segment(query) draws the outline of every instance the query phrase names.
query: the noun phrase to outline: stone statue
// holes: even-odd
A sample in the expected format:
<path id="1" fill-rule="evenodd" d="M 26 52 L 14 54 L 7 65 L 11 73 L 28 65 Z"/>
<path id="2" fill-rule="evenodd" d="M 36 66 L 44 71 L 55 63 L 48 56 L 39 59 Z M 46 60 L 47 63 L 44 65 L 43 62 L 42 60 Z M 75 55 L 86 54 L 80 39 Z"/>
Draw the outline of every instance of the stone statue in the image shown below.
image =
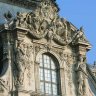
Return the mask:
<path id="1" fill-rule="evenodd" d="M 53 39 L 54 32 L 52 27 L 51 26 L 49 30 L 47 30 L 48 32 L 48 40 L 51 44 L 51 40 Z"/>
<path id="2" fill-rule="evenodd" d="M 77 74 L 78 78 L 78 82 L 77 80 L 78 84 L 78 96 L 84 96 L 84 95 L 86 91 L 85 88 L 86 90 L 86 83 L 85 79 L 86 69 L 85 60 L 85 56 L 84 58 L 81 54 L 79 57 L 79 59 L 76 69 Z"/>
<path id="3" fill-rule="evenodd" d="M 24 42 L 19 42 L 17 46 L 16 58 L 17 62 L 16 61 L 17 74 L 17 84 L 19 85 L 23 85 L 24 75 L 25 67 L 25 65 L 26 61 L 25 63 L 26 57 L 25 58 L 26 54 L 26 51 L 24 50 L 26 50 L 24 46 Z"/>
<path id="4" fill-rule="evenodd" d="M 38 38 L 43 38 L 47 33 L 48 32 L 44 32 L 47 30 L 48 26 L 48 21 L 43 18 L 41 21 L 40 15 L 39 17 L 36 13 L 31 12 L 27 14 L 26 17 L 27 27 L 30 31 L 30 32 L 34 37 L 40 39 Z"/>
<path id="5" fill-rule="evenodd" d="M 27 75 L 29 75 L 26 77 L 30 78 L 30 74 L 31 64 L 33 64 L 32 55 L 32 51 L 33 53 L 32 48 L 33 48 L 31 44 L 26 43 L 23 41 L 18 41 L 17 45 L 16 54 L 16 62 L 15 66 L 17 66 L 15 68 L 17 69 L 15 75 L 16 73 L 16 85 L 21 86 L 23 86 L 24 82 L 24 78 L 25 74 L 24 74 L 26 71 L 27 69 L 28 73 Z"/>
<path id="6" fill-rule="evenodd" d="M 54 18 L 53 23 L 52 21 L 52 26 L 54 31 L 54 35 L 53 40 L 59 44 L 62 45 L 66 45 L 67 43 L 67 25 L 64 23 L 66 23 L 63 19 L 58 17 L 59 18 Z"/>
<path id="7" fill-rule="evenodd" d="M 43 18 L 45 18 L 45 19 L 50 21 L 51 20 L 54 18 L 55 12 L 52 10 L 55 8 L 52 8 L 50 1 L 46 0 L 48 1 L 45 1 L 40 4 L 41 8 L 39 9 L 42 11 L 40 11 Z"/>
<path id="8" fill-rule="evenodd" d="M 19 12 L 17 12 L 17 16 L 15 17 L 17 17 L 15 21 L 16 22 L 16 26 L 23 27 L 25 27 L 25 29 L 27 24 L 26 21 L 26 13 L 21 14 L 23 13 Z"/>

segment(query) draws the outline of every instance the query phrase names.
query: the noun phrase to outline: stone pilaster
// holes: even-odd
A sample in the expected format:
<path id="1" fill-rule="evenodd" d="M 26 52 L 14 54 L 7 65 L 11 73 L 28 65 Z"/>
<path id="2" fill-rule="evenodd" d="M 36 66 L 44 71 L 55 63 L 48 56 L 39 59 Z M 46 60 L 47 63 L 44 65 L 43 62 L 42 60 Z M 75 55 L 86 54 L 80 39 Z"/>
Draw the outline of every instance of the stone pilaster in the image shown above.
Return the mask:
<path id="1" fill-rule="evenodd" d="M 38 93 L 40 92 L 40 84 L 39 71 L 39 63 L 37 62 L 35 62 L 35 68 L 34 72 L 35 78 L 35 92 Z"/>

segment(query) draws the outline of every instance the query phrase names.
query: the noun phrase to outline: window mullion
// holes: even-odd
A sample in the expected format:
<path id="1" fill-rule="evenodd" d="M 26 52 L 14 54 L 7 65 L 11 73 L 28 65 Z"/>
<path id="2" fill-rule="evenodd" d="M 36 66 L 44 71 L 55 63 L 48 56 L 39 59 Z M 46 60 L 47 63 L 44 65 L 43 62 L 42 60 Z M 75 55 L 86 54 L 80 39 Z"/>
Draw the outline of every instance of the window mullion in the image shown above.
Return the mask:
<path id="1" fill-rule="evenodd" d="M 42 55 L 42 59 L 43 67 L 43 77 L 44 89 L 44 95 L 46 90 L 45 87 L 45 74 L 44 70 L 45 72 L 44 63 L 44 55 Z"/>
<path id="2" fill-rule="evenodd" d="M 51 57 L 50 60 L 50 71 L 51 83 L 50 81 L 51 85 L 51 92 L 53 96 L 53 92 L 52 83 L 52 73 L 51 62 Z"/>

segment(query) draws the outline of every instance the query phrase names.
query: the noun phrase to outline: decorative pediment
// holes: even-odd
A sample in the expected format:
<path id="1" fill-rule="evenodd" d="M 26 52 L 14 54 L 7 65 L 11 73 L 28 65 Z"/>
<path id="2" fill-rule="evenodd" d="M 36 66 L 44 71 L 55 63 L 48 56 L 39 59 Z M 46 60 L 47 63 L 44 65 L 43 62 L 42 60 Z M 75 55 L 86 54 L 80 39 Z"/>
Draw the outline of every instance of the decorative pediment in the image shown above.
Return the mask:
<path id="1" fill-rule="evenodd" d="M 29 34 L 33 36 L 36 39 L 41 39 L 45 37 L 47 37 L 47 39 L 50 39 L 57 43 L 61 45 L 66 45 L 68 43 L 67 40 L 68 42 L 67 37 L 67 29 L 68 25 L 66 20 L 62 18 L 59 17 L 58 13 L 58 9 L 54 0 L 53 1 L 47 0 L 45 0 L 39 3 L 41 4 L 38 5 L 41 5 L 37 7 L 39 8 L 34 9 L 36 10 L 28 13 L 23 13 L 17 12 L 17 15 L 15 19 L 13 20 L 12 21 L 12 16 L 10 19 L 11 14 L 10 12 L 6 13 L 6 17 L 5 17 L 8 21 L 7 26 L 9 29 L 13 29 L 18 27 L 20 28 L 27 29 Z"/>
<path id="2" fill-rule="evenodd" d="M 39 5 L 34 11 L 27 13 L 23 13 L 17 12 L 17 15 L 15 19 L 13 20 L 10 18 L 8 17 L 12 14 L 9 14 L 10 12 L 7 13 L 5 18 L 8 19 L 7 27 L 10 29 L 20 28 L 25 29 L 26 29 L 29 34 L 33 37 L 35 38 L 33 39 L 40 39 L 45 38 L 49 40 L 53 40 L 56 43 L 63 46 L 67 45 L 71 43 L 74 44 L 82 42 L 83 43 L 89 44 L 89 43 L 86 38 L 82 30 L 84 29 L 80 28 L 77 32 L 75 32 L 76 30 L 77 29 L 73 30 L 74 32 L 72 33 L 72 24 L 63 18 L 60 18 L 58 14 L 58 7 L 56 5 L 55 0 L 49 1 L 51 0 L 42 0 L 42 2 L 40 1 Z"/>
<path id="3" fill-rule="evenodd" d="M 30 35 L 31 35 L 36 39 L 41 39 L 45 37 L 49 38 L 47 39 L 52 39 L 57 43 L 61 45 L 67 45 L 65 44 L 69 43 L 68 38 L 68 33 L 67 35 L 68 27 L 70 25 L 68 25 L 66 20 L 62 18 L 60 18 L 56 12 L 55 12 L 51 18 L 48 14 L 44 16 L 44 14 L 42 14 L 42 12 L 40 10 L 38 11 L 27 13 L 22 13 L 24 14 L 18 13 L 17 12 L 17 17 L 14 22 L 15 26 L 15 27 L 19 27 L 26 28 L 28 31 Z M 52 15 L 51 12 L 50 14 Z M 45 17 L 48 16 L 50 17 Z"/>

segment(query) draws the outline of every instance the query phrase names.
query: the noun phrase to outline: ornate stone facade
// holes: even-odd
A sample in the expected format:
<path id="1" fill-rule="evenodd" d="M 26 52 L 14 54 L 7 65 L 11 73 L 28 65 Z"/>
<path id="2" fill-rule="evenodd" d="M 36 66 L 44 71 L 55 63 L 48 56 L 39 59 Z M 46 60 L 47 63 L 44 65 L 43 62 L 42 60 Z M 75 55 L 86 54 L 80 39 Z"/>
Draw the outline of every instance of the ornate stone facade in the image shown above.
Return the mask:
<path id="1" fill-rule="evenodd" d="M 84 34 L 83 28 L 78 29 L 71 24 L 71 23 L 58 15 L 59 8 L 58 8 L 56 3 L 55 0 L 43 0 L 36 3 L 38 3 L 35 9 L 31 12 L 25 13 L 17 12 L 17 14 L 16 18 L 12 18 L 11 12 L 8 12 L 4 14 L 4 16 L 7 21 L 7 23 L 2 25 L 1 27 L 0 40 L 1 38 L 0 44 L 1 42 L 0 49 L 2 51 L 0 54 L 0 63 L 1 61 L 0 69 L 3 69 L 0 73 L 0 96 L 30 96 L 90 96 L 86 94 L 90 91 L 88 90 L 89 86 L 87 86 L 88 84 L 86 64 L 86 53 L 91 47 L 90 43 L 87 40 Z M 59 87 L 57 88 L 58 94 L 54 95 L 52 90 L 52 94 L 47 94 L 40 89 L 40 72 L 39 74 L 40 63 L 39 59 L 42 54 L 48 54 L 49 57 L 54 57 L 53 60 L 58 61 L 58 65 L 56 70 L 58 70 L 59 78 L 57 78 L 57 83 L 58 81 Z M 16 2 L 18 1 L 12 0 L 12 2 Z M 89 95 L 93 96 L 95 95 Z"/>

